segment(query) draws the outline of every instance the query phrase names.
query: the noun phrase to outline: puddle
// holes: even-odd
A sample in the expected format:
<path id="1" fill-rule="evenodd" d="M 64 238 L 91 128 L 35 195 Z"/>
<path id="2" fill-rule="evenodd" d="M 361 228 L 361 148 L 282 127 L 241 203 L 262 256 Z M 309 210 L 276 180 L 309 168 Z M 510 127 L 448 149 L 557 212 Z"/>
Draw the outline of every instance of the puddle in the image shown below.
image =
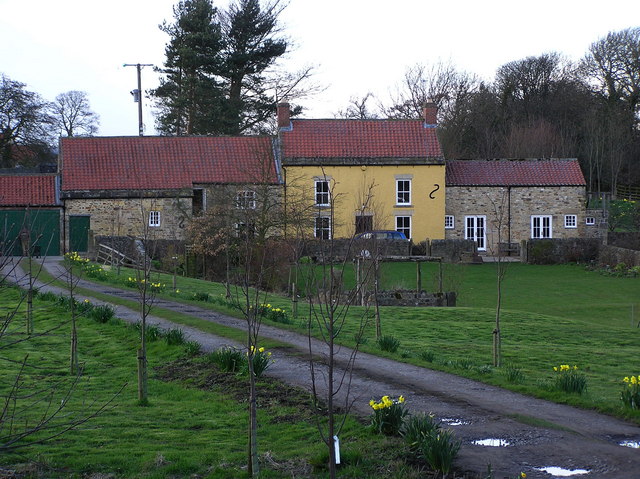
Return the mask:
<path id="1" fill-rule="evenodd" d="M 441 418 L 440 421 L 445 424 L 449 426 L 453 426 L 470 425 L 472 421 L 468 421 L 456 418 Z"/>
<path id="2" fill-rule="evenodd" d="M 590 472 L 589 470 L 579 469 L 571 470 L 553 466 L 549 467 L 538 467 L 533 469 L 540 471 L 545 472 L 555 477 L 568 477 L 586 474 Z"/>
<path id="3" fill-rule="evenodd" d="M 619 445 L 622 446 L 633 448 L 640 448 L 640 441 L 625 440 L 625 441 L 620 442 Z"/>
<path id="4" fill-rule="evenodd" d="M 510 446 L 510 444 L 507 440 L 501 439 L 496 439 L 491 438 L 487 439 L 477 440 L 472 441 L 472 444 L 476 445 L 494 447 L 505 447 Z"/>

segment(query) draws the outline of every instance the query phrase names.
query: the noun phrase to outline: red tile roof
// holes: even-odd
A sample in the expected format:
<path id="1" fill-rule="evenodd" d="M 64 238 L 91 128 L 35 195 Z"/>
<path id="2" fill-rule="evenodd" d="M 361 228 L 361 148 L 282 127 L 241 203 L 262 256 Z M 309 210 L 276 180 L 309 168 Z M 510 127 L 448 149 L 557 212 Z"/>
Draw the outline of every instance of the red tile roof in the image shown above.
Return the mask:
<path id="1" fill-rule="evenodd" d="M 58 206 L 56 191 L 56 175 L 2 175 L 0 178 L 0 206 Z"/>
<path id="2" fill-rule="evenodd" d="M 511 160 L 502 159 L 498 160 L 446 160 L 446 186 L 584 186 L 586 183 L 578 161 L 574 159 L 522 160 Z"/>
<path id="3" fill-rule="evenodd" d="M 277 182 L 271 138 L 265 137 L 114 137 L 70 138 L 61 138 L 61 150 L 62 191 L 85 190 L 166 189 L 191 188 L 194 183 L 232 183 Z"/>
<path id="4" fill-rule="evenodd" d="M 442 152 L 436 134 L 436 129 L 431 127 L 427 128 L 422 120 L 351 120 L 345 119 L 323 120 L 294 120 L 292 122 L 293 127 L 291 131 L 281 130 L 281 135 L 283 146 L 283 158 L 442 158 Z"/>

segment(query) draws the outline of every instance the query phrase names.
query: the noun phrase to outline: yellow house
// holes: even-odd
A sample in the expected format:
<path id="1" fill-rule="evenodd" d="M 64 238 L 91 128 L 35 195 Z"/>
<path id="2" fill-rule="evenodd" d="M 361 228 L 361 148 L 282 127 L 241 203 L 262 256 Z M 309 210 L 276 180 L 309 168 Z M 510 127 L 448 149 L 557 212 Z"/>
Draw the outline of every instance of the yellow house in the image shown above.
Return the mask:
<path id="1" fill-rule="evenodd" d="M 289 104 L 278 104 L 279 154 L 287 196 L 302 198 L 308 206 L 313 218 L 310 228 L 316 238 L 342 238 L 373 230 L 394 230 L 402 232 L 415 242 L 444 238 L 445 188 L 445 163 L 436 134 L 436 109 L 434 105 L 426 105 L 423 120 L 364 120 L 342 119 L 311 120 L 290 118 Z"/>

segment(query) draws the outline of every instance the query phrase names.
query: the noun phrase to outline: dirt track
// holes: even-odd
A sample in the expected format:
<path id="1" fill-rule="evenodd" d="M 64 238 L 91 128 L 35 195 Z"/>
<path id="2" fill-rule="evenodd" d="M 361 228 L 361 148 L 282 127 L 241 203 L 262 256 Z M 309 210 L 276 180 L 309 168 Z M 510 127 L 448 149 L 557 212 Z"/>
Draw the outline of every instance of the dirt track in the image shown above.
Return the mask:
<path id="1" fill-rule="evenodd" d="M 530 478 L 568 477 L 545 473 L 537 468 L 556 467 L 571 471 L 588 470 L 587 474 L 570 477 L 627 479 L 640 478 L 640 450 L 619 445 L 623 440 L 640 441 L 640 427 L 608 416 L 536 399 L 452 375 L 365 354 L 359 352 L 350 393 L 357 399 L 354 404 L 357 414 L 370 414 L 369 399 L 386 394 L 393 396 L 404 395 L 411 412 L 431 412 L 451 428 L 463 444 L 455 464 L 458 470 L 481 473 L 491 464 L 495 478 L 516 478 L 522 471 Z M 308 362 L 308 337 L 268 326 L 262 326 L 261 335 L 289 344 L 288 348 L 273 351 L 277 360 L 267 373 L 288 383 L 309 389 L 310 384 Z M 159 299 L 154 307 L 170 309 L 236 328 L 244 328 L 241 320 L 189 305 Z M 197 340 L 208 351 L 234 342 L 191 328 L 181 326 L 189 340 Z M 137 300 L 136 291 L 108 287 L 81 280 L 79 286 L 122 298 Z M 117 315 L 125 321 L 138 322 L 138 312 L 116 305 Z M 475 445 L 474 440 L 501 439 L 510 443 L 505 447 L 491 447 Z M 55 276 L 60 276 L 59 257 L 45 260 L 46 269 Z M 176 327 L 165 320 L 151 316 L 148 321 L 164 327 Z M 345 363 L 351 351 L 341 347 L 338 360 Z M 62 292 L 56 287 L 39 284 L 40 291 Z M 322 344 L 313 342 L 314 354 L 322 355 Z M 92 298 L 93 303 L 102 303 Z"/>

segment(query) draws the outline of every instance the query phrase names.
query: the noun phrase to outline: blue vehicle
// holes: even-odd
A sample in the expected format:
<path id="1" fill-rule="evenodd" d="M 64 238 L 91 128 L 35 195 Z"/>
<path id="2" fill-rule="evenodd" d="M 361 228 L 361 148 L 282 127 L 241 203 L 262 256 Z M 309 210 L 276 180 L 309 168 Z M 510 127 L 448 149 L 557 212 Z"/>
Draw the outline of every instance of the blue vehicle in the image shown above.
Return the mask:
<path id="1" fill-rule="evenodd" d="M 358 240 L 362 239 L 367 240 L 373 239 L 378 240 L 408 240 L 404 233 L 398 231 L 392 230 L 377 230 L 375 231 L 364 232 L 355 236 L 355 239 Z"/>

